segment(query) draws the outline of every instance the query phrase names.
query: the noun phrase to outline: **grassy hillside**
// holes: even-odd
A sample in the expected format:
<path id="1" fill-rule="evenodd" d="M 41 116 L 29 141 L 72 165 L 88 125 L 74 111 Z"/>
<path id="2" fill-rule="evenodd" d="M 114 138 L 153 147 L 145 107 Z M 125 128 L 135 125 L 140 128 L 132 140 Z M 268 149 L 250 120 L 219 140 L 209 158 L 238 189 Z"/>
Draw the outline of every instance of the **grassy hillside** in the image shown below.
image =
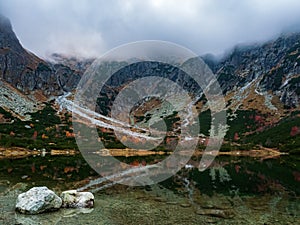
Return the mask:
<path id="1" fill-rule="evenodd" d="M 284 119 L 277 124 L 264 130 L 260 132 L 257 132 L 244 138 L 244 143 L 252 143 L 259 144 L 266 147 L 277 148 L 283 151 L 300 154 L 300 119 L 297 115 L 293 115 L 289 117 Z"/>
<path id="2" fill-rule="evenodd" d="M 22 147 L 30 149 L 43 149 L 41 148 L 50 149 L 76 149 L 77 147 L 74 137 L 72 137 L 71 121 L 69 119 L 69 115 L 66 113 L 62 120 L 57 114 L 56 110 L 52 108 L 50 104 L 47 104 L 44 109 L 35 113 L 30 114 L 33 120 L 29 121 L 22 121 L 14 117 L 10 113 L 6 112 L 1 108 L 0 112 L 8 122 L 0 124 L 0 146 L 9 147 L 17 146 L 18 147 Z"/>

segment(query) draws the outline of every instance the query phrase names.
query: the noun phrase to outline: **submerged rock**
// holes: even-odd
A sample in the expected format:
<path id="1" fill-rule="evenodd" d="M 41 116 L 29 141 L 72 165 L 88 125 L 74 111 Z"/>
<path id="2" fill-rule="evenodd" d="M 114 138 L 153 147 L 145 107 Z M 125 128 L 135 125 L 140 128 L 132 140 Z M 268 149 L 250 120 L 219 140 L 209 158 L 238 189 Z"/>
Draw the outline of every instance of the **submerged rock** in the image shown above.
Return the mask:
<path id="1" fill-rule="evenodd" d="M 63 209 L 54 213 L 49 213 L 34 215 L 27 215 L 16 213 L 15 216 L 15 222 L 9 223 L 10 224 L 31 225 L 44 225 L 65 224 L 94 224 L 93 222 L 89 223 L 85 221 L 86 223 L 83 222 L 84 219 L 81 218 L 81 222 L 75 223 L 71 223 L 69 222 L 71 218 L 75 217 L 76 219 L 82 215 L 86 215 L 93 212 L 94 208 L 90 209 L 91 208 L 77 208 L 75 209 Z M 87 219 L 87 217 L 84 218 Z"/>
<path id="2" fill-rule="evenodd" d="M 63 202 L 62 207 L 69 208 L 93 208 L 94 206 L 94 195 L 90 192 L 78 192 L 75 190 L 68 190 L 70 191 L 66 191 L 62 192 L 61 197 Z"/>
<path id="3" fill-rule="evenodd" d="M 61 198 L 57 196 L 54 192 L 50 190 L 46 187 L 35 187 L 33 188 L 32 188 L 28 191 L 19 195 L 17 199 L 16 206 L 16 210 L 21 213 L 28 214 L 37 214 L 45 212 L 58 210 L 61 206 L 62 202 Z"/>
<path id="4" fill-rule="evenodd" d="M 73 208 L 75 209 L 70 209 L 63 211 L 63 216 L 64 218 L 69 217 L 75 217 L 81 214 L 89 214 L 93 212 L 94 210 L 94 208 Z"/>
<path id="5" fill-rule="evenodd" d="M 10 224 L 27 225 L 48 225 L 59 224 L 59 223 L 62 219 L 61 213 L 59 212 L 55 213 L 49 213 L 34 215 L 27 215 L 16 213 L 15 216 L 15 222 Z"/>
<path id="6" fill-rule="evenodd" d="M 195 212 L 200 215 L 204 215 L 216 217 L 227 219 L 233 218 L 234 216 L 234 215 L 233 211 L 229 210 L 213 209 L 199 209 Z"/>

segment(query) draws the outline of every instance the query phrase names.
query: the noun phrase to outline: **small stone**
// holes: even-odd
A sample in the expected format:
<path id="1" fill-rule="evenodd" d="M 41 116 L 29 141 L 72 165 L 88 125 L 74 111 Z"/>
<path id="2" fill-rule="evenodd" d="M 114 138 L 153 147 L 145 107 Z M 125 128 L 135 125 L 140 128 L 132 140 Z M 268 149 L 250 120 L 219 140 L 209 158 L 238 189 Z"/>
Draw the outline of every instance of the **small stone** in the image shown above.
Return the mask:
<path id="1" fill-rule="evenodd" d="M 167 202 L 166 203 L 166 204 L 171 205 L 177 205 L 178 203 L 177 202 L 169 201 Z"/>
<path id="2" fill-rule="evenodd" d="M 20 178 L 22 179 L 23 179 L 23 180 L 28 178 L 30 176 L 26 175 L 24 175 Z"/>
<path id="3" fill-rule="evenodd" d="M 62 192 L 61 196 L 63 203 L 62 202 L 62 207 L 67 208 L 93 208 L 94 206 L 94 195 L 90 192 L 78 192 L 75 190 L 70 190 Z"/>
<path id="4" fill-rule="evenodd" d="M 45 212 L 58 210 L 61 206 L 62 205 L 62 201 L 54 192 L 50 190 L 46 187 L 35 187 L 33 188 L 32 188 L 28 191 L 19 195 L 17 199 L 16 206 L 16 211 L 26 214 L 37 214 Z"/>
<path id="5" fill-rule="evenodd" d="M 191 204 L 187 203 L 183 203 L 179 205 L 182 207 L 185 208 L 191 207 Z"/>
<path id="6" fill-rule="evenodd" d="M 211 204 L 207 204 L 200 206 L 205 209 L 212 209 L 215 207 Z"/>
<path id="7" fill-rule="evenodd" d="M 204 221 L 207 223 L 214 224 L 212 223 L 217 223 L 217 221 L 211 218 L 208 218 Z"/>
<path id="8" fill-rule="evenodd" d="M 233 212 L 229 210 L 212 209 L 199 209 L 196 213 L 200 215 L 204 215 L 216 217 L 227 219 L 233 218 L 234 216 Z"/>
<path id="9" fill-rule="evenodd" d="M 155 199 L 154 200 L 158 202 L 165 202 L 165 200 L 163 198 L 159 197 L 155 197 Z"/>

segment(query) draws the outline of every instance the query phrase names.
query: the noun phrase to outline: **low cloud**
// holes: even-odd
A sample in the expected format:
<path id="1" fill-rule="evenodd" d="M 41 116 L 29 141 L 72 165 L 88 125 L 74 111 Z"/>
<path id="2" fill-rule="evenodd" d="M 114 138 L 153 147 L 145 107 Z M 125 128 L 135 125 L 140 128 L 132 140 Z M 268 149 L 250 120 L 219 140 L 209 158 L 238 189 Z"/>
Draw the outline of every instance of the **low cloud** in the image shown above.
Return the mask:
<path id="1" fill-rule="evenodd" d="M 80 0 L 76 1 L 66 0 L 1 0 L 0 5 L 0 12 L 11 19 L 14 29 L 23 45 L 30 50 L 42 57 L 46 57 L 50 53 L 56 52 L 81 56 L 99 56 L 108 50 L 121 44 L 133 41 L 155 39 L 175 42 L 189 48 L 198 54 L 212 53 L 219 54 L 239 43 L 256 42 L 264 41 L 274 37 L 285 31 L 300 31 L 300 0 L 266 0 L 262 1 L 256 0 L 229 0 L 225 1 L 219 0 L 189 0 L 185 1 L 175 0 L 126 0 L 104 1 L 92 0 L 88 1 Z"/>

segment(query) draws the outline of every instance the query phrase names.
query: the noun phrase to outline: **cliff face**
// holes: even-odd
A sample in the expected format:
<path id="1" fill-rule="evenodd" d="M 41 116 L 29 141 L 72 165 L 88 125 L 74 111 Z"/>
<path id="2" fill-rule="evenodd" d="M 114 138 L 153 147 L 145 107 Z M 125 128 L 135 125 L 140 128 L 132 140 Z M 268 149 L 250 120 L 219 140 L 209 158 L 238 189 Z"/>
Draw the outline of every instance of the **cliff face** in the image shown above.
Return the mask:
<path id="1" fill-rule="evenodd" d="M 250 46 L 243 46 L 237 47 L 229 54 L 221 60 L 213 63 L 205 58 L 203 59 L 207 61 L 212 69 L 216 74 L 225 94 L 227 94 L 233 90 L 240 89 L 244 87 L 249 88 L 253 85 L 255 86 L 256 93 L 270 93 L 276 97 L 278 97 L 283 104 L 290 107 L 295 107 L 299 106 L 300 86 L 300 34 L 295 33 L 295 34 L 284 35 L 273 41 L 271 41 L 262 45 Z"/>
<path id="2" fill-rule="evenodd" d="M 290 108 L 294 109 L 300 107 L 300 34 L 296 33 L 283 35 L 275 40 L 270 41 L 266 43 L 246 46 L 237 46 L 220 60 L 211 55 L 201 57 L 216 75 L 224 94 L 228 108 L 234 111 L 238 109 L 245 110 L 257 110 L 270 115 L 278 117 L 278 115 L 284 116 L 286 110 Z M 199 88 L 193 84 L 193 81 L 183 74 L 177 74 L 177 70 L 155 63 L 143 62 L 128 66 L 113 75 L 107 83 L 110 90 L 116 90 L 123 85 L 125 81 L 138 79 L 143 76 L 156 75 L 156 73 L 163 77 L 169 78 L 181 86 L 186 87 L 190 91 L 197 93 Z M 117 94 L 117 92 L 107 97 L 110 99 Z"/>
<path id="3" fill-rule="evenodd" d="M 62 94 L 64 90 L 69 91 L 75 88 L 80 78 L 80 73 L 73 70 L 66 66 L 60 65 L 55 66 L 39 58 L 22 47 L 13 30 L 10 21 L 6 18 L 0 15 L 0 78 L 14 87 L 25 93 L 30 93 L 31 91 L 40 90 L 46 96 L 57 95 Z"/>

